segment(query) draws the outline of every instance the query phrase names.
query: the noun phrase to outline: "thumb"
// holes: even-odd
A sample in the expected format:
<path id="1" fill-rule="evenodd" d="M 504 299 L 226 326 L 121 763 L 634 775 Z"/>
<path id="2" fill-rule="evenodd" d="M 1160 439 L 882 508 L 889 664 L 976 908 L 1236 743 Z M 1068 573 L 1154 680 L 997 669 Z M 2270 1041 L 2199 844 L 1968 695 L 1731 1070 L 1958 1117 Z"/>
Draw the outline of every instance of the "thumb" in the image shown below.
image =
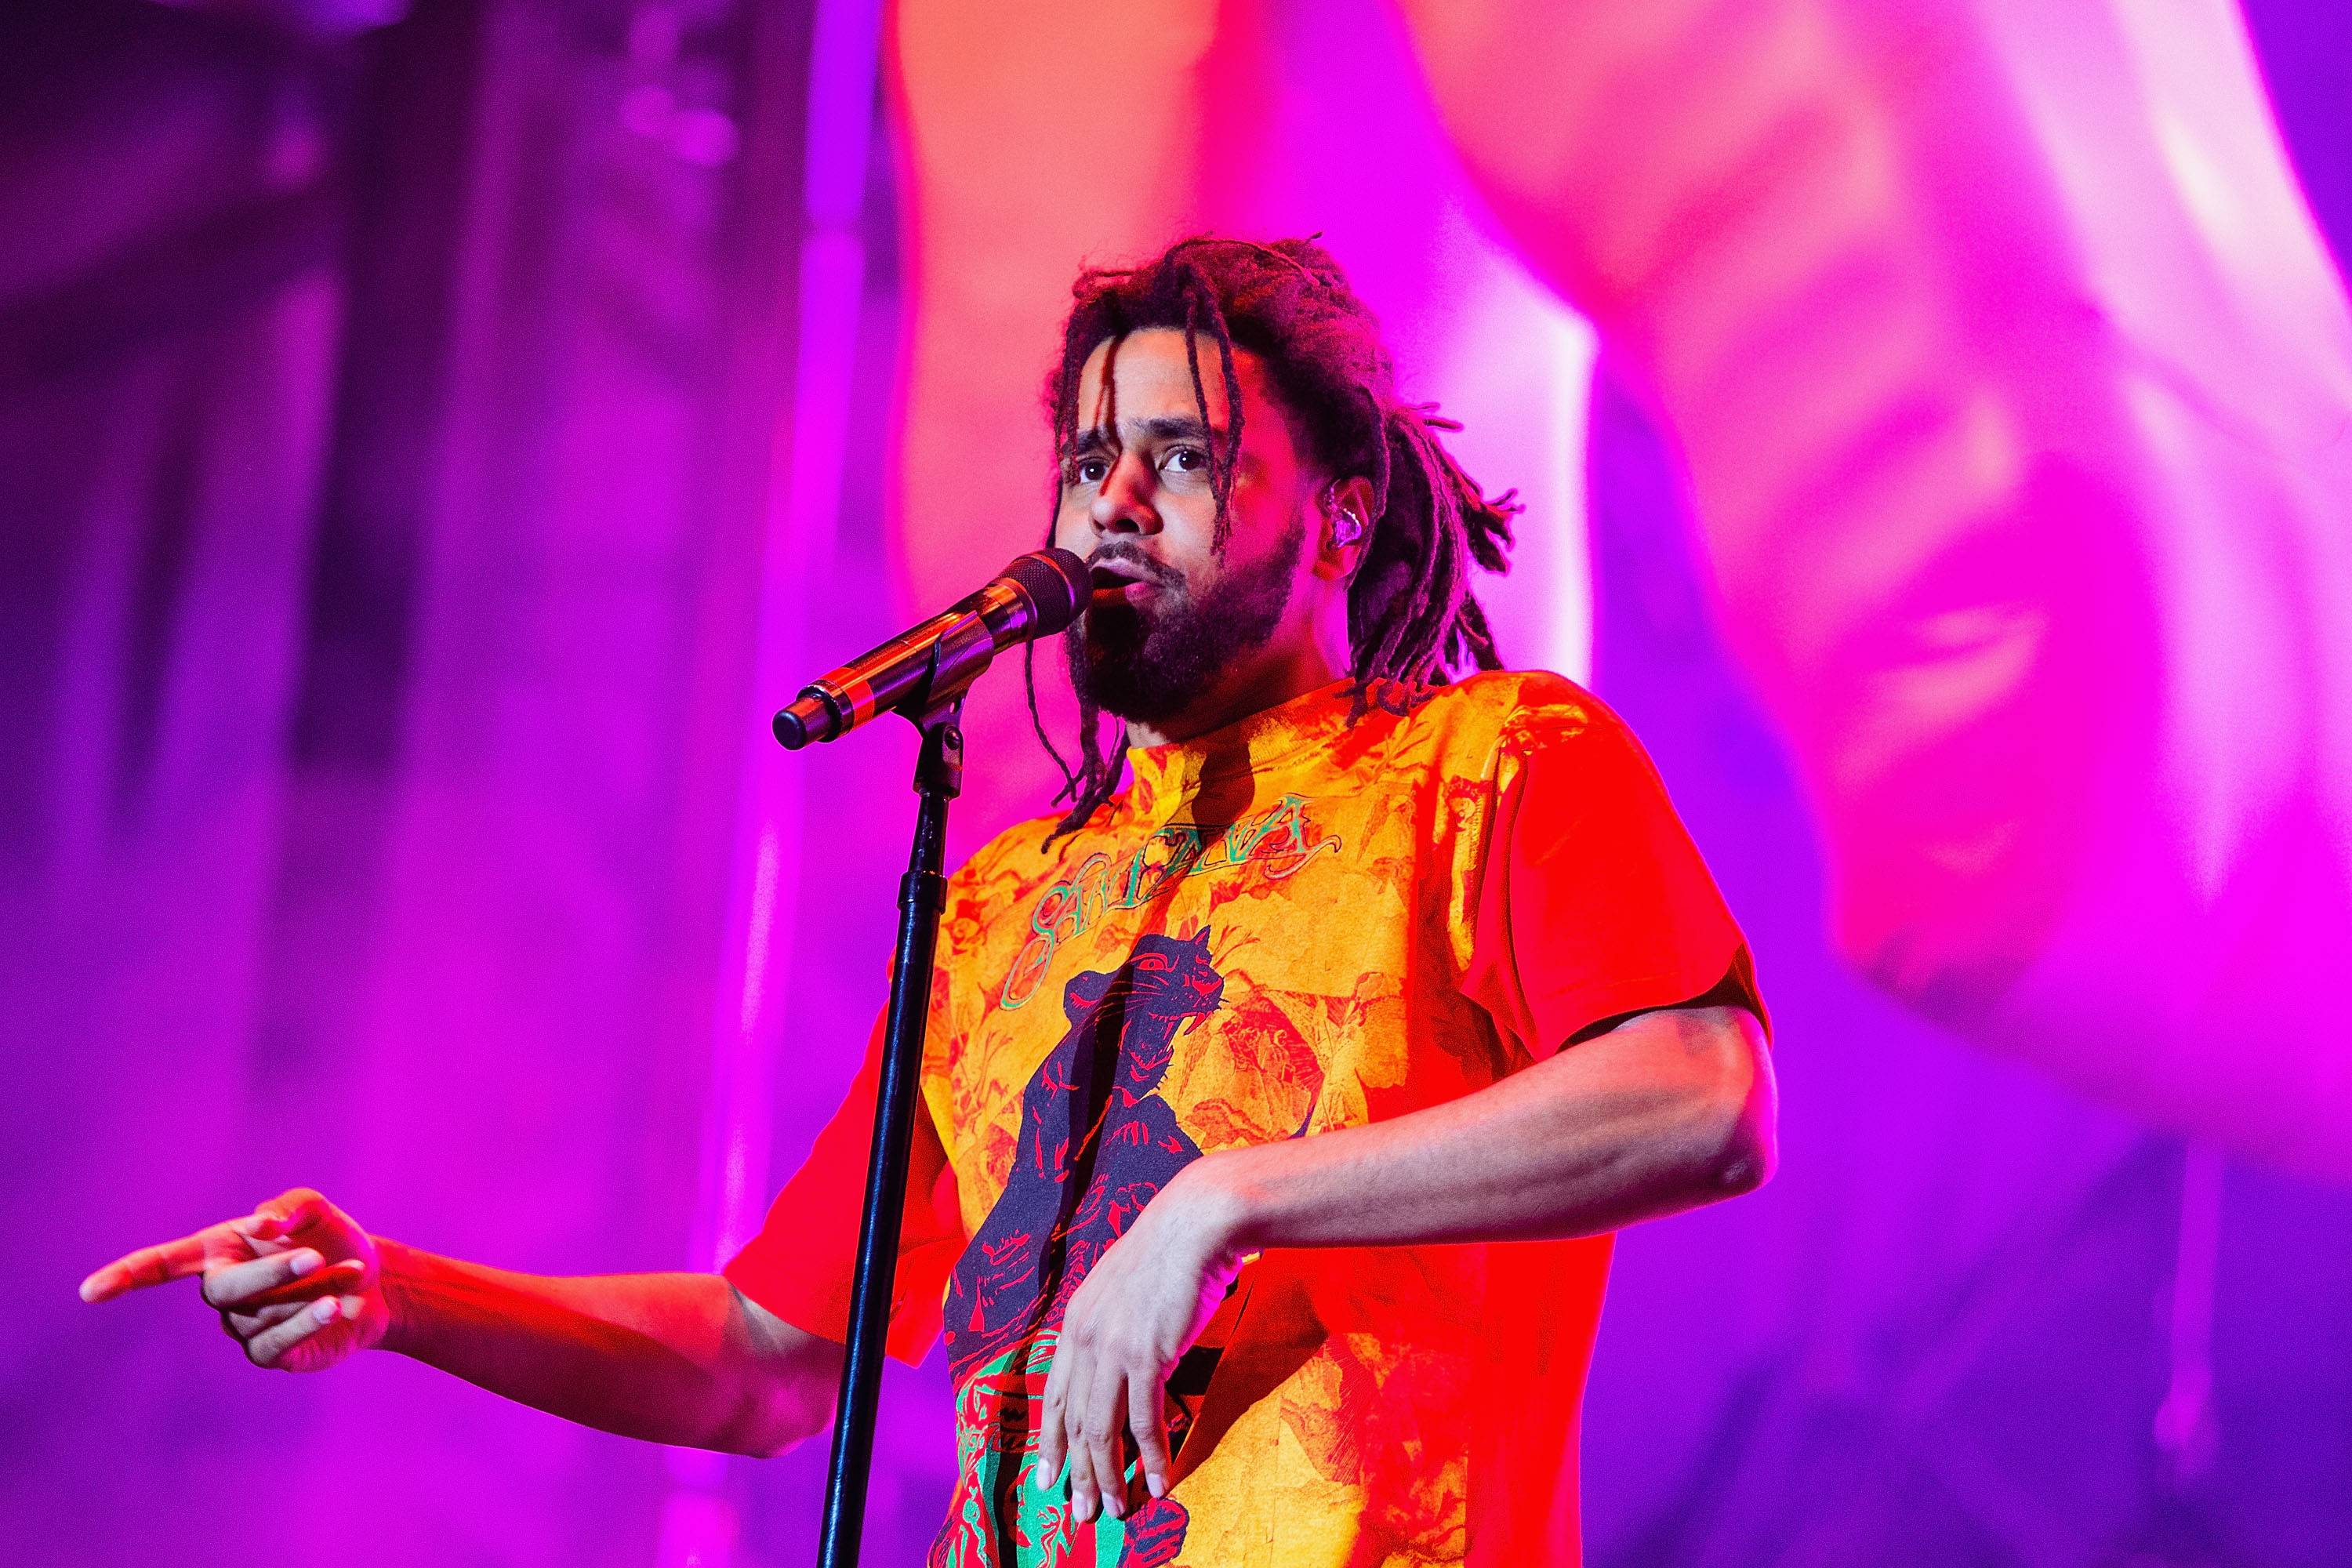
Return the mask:
<path id="1" fill-rule="evenodd" d="M 321 1194 L 311 1189 L 293 1189 L 257 1206 L 253 1216 L 240 1226 L 247 1236 L 258 1239 L 280 1238 L 290 1236 L 325 1218 L 329 1206 Z"/>

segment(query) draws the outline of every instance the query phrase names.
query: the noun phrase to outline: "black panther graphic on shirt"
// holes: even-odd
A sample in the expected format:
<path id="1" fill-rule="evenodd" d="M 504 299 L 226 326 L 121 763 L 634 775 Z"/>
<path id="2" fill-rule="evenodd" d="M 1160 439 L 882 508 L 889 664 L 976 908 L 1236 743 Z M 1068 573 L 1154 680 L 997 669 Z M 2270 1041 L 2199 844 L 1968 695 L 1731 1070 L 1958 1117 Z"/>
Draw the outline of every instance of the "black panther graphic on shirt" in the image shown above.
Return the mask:
<path id="1" fill-rule="evenodd" d="M 1209 959 L 1210 932 L 1205 927 L 1188 939 L 1146 933 L 1117 971 L 1081 973 L 1068 982 L 1063 1001 L 1070 1026 L 1026 1084 L 1013 1162 L 1005 1187 L 954 1268 L 945 1306 L 945 1333 L 959 1400 L 992 1428 L 984 1442 L 1002 1460 L 975 1467 L 977 1495 L 961 1489 L 931 1557 L 934 1563 L 1072 1562 L 1085 1550 L 1057 1510 L 1024 1507 L 1017 1489 L 1034 1443 L 1030 1407 L 1071 1297 L 1094 1265 L 1171 1179 L 1202 1152 L 1159 1093 L 1180 1029 L 1219 1007 L 1224 982 Z M 1125 1525 L 1099 1521 L 1096 1531 L 1118 1531 L 1120 1563 L 1140 1568 L 1171 1562 L 1184 1540 L 1186 1510 L 1171 1498 L 1145 1503 Z M 1171 1382 L 1198 1392 L 1215 1352 L 1195 1352 Z M 1180 1447 L 1192 1417 L 1188 1400 L 1170 1401 L 1171 1449 Z"/>
<path id="2" fill-rule="evenodd" d="M 1206 928 L 1186 940 L 1146 933 L 1117 971 L 1083 973 L 1070 979 L 1064 997 L 1069 1029 L 1036 1069 L 1023 1094 L 1021 1129 L 1008 1183 L 953 1271 L 945 1309 L 945 1332 L 957 1384 L 1013 1343 L 1058 1325 L 1070 1293 L 1161 1186 L 1201 1152 L 1156 1090 L 1170 1063 L 1178 1029 L 1219 1006 L 1224 982 L 1209 962 Z"/>

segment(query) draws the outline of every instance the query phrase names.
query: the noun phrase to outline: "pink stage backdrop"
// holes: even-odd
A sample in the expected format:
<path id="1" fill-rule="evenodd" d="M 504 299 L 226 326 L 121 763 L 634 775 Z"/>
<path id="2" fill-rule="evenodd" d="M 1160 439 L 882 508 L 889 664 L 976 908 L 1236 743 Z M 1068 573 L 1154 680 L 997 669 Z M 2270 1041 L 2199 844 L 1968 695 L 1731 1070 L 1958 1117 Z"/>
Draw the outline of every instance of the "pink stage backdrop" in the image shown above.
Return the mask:
<path id="1" fill-rule="evenodd" d="M 2158 14 L 2109 1 L 1435 0 L 1402 5 L 1409 39 L 1363 3 L 1192 4 L 1100 14 L 1083 0 L 997 11 L 910 0 L 896 18 L 917 287 L 901 482 L 909 575 L 927 595 L 948 587 L 986 515 L 992 548 L 1011 544 L 1041 453 L 1010 441 L 975 460 L 964 432 L 1017 427 L 1074 253 L 1118 258 L 1197 226 L 1328 234 L 1411 351 L 1475 331 L 1481 308 L 1442 263 L 1465 182 L 1510 247 L 1591 320 L 1680 448 L 1732 645 L 1791 746 L 1829 855 L 1832 924 L 1842 951 L 1877 983 L 1937 1019 L 2134 1113 L 2334 1179 L 2352 1178 L 2352 1056 L 2326 1047 L 2335 1003 L 2309 976 L 2352 966 L 2352 335 L 2342 288 L 2285 163 L 2237 13 L 2226 0 L 2192 0 Z M 1118 81 L 1083 108 L 1036 83 Z M 1444 389 L 1476 402 L 1478 374 Z"/>

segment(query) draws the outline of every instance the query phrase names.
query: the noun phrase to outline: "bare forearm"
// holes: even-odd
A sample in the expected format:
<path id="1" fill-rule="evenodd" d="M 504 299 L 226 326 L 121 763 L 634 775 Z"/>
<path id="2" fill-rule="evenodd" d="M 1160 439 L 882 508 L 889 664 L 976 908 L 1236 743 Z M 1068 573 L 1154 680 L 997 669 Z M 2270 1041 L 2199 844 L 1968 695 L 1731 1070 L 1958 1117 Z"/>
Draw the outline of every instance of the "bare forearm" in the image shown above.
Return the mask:
<path id="1" fill-rule="evenodd" d="M 383 1240 L 383 1280 L 393 1319 L 383 1344 L 504 1396 L 604 1430 L 649 1440 L 748 1453 L 772 1453 L 820 1428 L 829 1418 L 837 1352 L 759 1311 L 719 1276 L 684 1273 L 553 1279 L 457 1261 Z"/>
<path id="2" fill-rule="evenodd" d="M 1694 1009 L 1645 1016 L 1465 1098 L 1381 1123 L 1213 1155 L 1185 1172 L 1209 1223 L 1238 1254 L 1271 1247 L 1367 1246 L 1537 1238 L 1594 1233 L 1747 1191 L 1765 1178 L 1771 1160 L 1772 1091 L 1768 1061 L 1755 1021 L 1738 1009 Z"/>

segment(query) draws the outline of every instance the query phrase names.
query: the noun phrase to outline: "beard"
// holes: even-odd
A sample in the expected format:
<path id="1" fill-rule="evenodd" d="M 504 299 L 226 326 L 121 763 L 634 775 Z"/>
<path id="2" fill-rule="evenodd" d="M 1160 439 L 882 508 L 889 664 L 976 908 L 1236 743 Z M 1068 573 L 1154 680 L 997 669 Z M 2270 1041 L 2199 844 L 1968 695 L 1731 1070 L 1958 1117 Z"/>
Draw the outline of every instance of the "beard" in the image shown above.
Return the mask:
<path id="1" fill-rule="evenodd" d="M 1140 722 L 1158 723 L 1174 718 L 1201 699 L 1237 659 L 1266 644 L 1287 605 L 1294 571 L 1305 537 L 1305 509 L 1295 512 L 1267 557 L 1223 574 L 1197 596 L 1181 576 L 1153 575 L 1160 591 L 1149 609 L 1124 604 L 1102 609 L 1089 607 L 1065 638 L 1071 679 L 1081 697 L 1101 710 Z M 1139 549 L 1122 550 L 1116 542 L 1097 552 L 1097 559 L 1114 558 L 1150 565 Z"/>

